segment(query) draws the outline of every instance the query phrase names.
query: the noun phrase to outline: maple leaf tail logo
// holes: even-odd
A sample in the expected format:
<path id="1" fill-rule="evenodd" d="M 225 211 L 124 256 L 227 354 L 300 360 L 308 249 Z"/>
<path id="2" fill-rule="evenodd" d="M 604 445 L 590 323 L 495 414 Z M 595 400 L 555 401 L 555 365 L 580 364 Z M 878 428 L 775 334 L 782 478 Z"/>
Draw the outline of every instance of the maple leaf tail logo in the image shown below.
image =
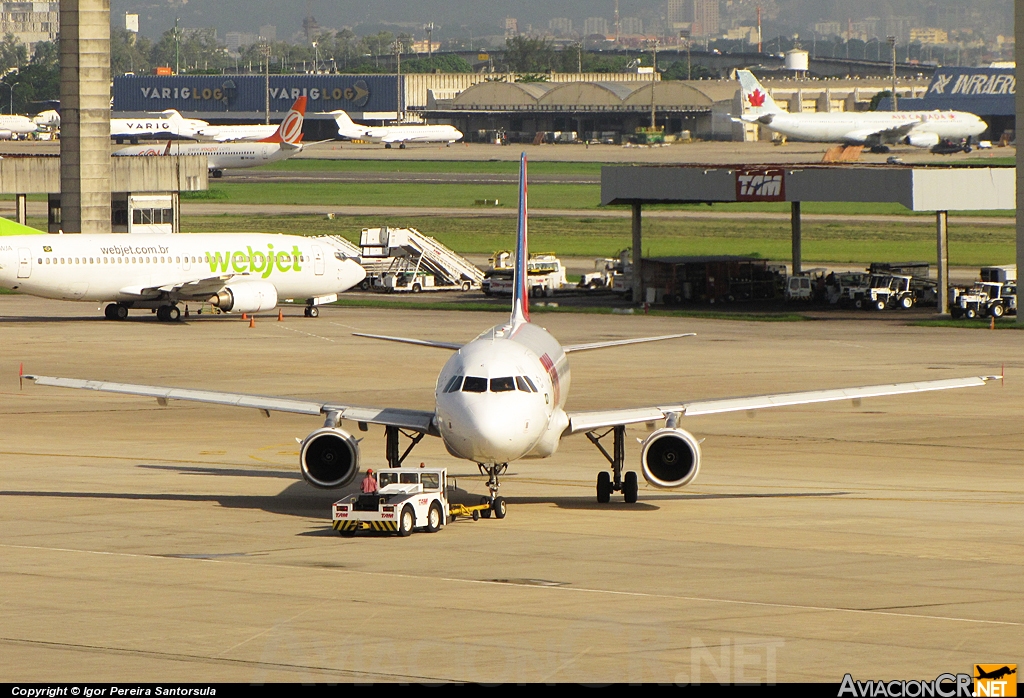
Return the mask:
<path id="1" fill-rule="evenodd" d="M 752 107 L 759 107 L 763 106 L 765 99 L 765 94 L 759 90 L 756 90 L 749 95 L 748 100 Z"/>

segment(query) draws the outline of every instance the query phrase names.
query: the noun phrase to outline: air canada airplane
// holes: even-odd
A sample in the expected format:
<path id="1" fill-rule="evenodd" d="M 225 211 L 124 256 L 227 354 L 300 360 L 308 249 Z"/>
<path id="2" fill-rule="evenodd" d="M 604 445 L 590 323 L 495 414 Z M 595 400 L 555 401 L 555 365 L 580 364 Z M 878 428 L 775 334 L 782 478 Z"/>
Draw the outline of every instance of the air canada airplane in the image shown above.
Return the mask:
<path id="1" fill-rule="evenodd" d="M 991 377 L 986 376 L 723 399 L 714 399 L 592 411 L 566 411 L 571 378 L 567 355 L 571 353 L 688 337 L 691 333 L 562 346 L 550 333 L 530 321 L 526 274 L 528 255 L 526 164 L 525 153 L 521 162 L 520 200 L 512 312 L 508 321 L 491 328 L 466 344 L 364 334 L 358 336 L 453 351 L 437 378 L 433 410 L 353 406 L 343 402 L 264 397 L 199 389 L 182 389 L 44 376 L 25 376 L 40 385 L 93 390 L 156 398 L 161 405 L 175 399 L 278 411 L 325 416 L 325 424 L 301 441 L 299 465 L 306 482 L 318 488 L 337 488 L 351 484 L 359 470 L 359 440 L 340 427 L 343 421 L 353 422 L 364 432 L 370 424 L 385 426 L 387 460 L 390 467 L 399 467 L 414 445 L 427 435 L 441 438 L 450 455 L 476 463 L 489 475 L 490 505 L 498 518 L 505 516 L 505 502 L 499 495 L 499 479 L 510 462 L 525 458 L 544 458 L 555 454 L 562 439 L 575 434 L 586 434 L 612 466 L 597 475 L 597 501 L 608 502 L 613 491 L 621 492 L 627 503 L 638 501 L 638 477 L 634 471 L 625 472 L 625 427 L 629 424 L 664 421 L 664 426 L 652 432 L 641 442 L 640 467 L 648 483 L 659 488 L 681 487 L 693 481 L 701 465 L 701 441 L 680 426 L 683 417 L 930 391 L 983 386 Z M 399 439 L 404 433 L 413 443 L 401 454 Z M 611 434 L 611 453 L 600 441 Z"/>
<path id="2" fill-rule="evenodd" d="M 274 131 L 273 135 L 254 142 L 191 144 L 169 144 L 165 146 L 132 146 L 112 152 L 116 156 L 207 155 L 208 169 L 214 178 L 222 176 L 223 169 L 253 167 L 289 158 L 302 150 L 302 128 L 307 99 L 303 96 L 298 98 L 282 122 Z"/>
<path id="3" fill-rule="evenodd" d="M 306 300 L 306 317 L 317 317 L 319 303 L 335 301 L 337 294 L 361 282 L 366 275 L 361 265 L 331 238 L 268 234 L 46 234 L 26 228 L 0 236 L 0 287 L 44 298 L 107 303 L 104 317 L 113 320 L 126 320 L 131 309 L 155 310 L 160 321 L 178 321 L 180 314 L 179 304 L 190 302 L 208 303 L 225 312 L 261 312 L 276 307 L 281 299 Z M 11 223 L 4 223 L 0 232 L 21 227 Z"/>
<path id="4" fill-rule="evenodd" d="M 736 72 L 741 85 L 743 112 L 735 121 L 761 124 L 769 129 L 794 140 L 843 143 L 868 146 L 879 152 L 885 152 L 889 145 L 902 144 L 932 149 L 941 143 L 958 142 L 977 137 L 986 130 L 987 124 L 975 114 L 955 111 L 924 111 L 918 112 L 896 111 L 810 113 L 790 113 L 781 109 L 750 71 L 740 70 Z"/>
<path id="5" fill-rule="evenodd" d="M 383 143 L 386 148 L 391 148 L 393 144 L 398 144 L 400 148 L 405 148 L 407 143 L 453 143 L 463 138 L 463 133 L 451 125 L 428 125 L 412 124 L 377 127 L 372 127 L 354 123 L 344 109 L 328 113 L 335 117 L 339 135 L 350 140 L 362 140 L 374 143 Z"/>

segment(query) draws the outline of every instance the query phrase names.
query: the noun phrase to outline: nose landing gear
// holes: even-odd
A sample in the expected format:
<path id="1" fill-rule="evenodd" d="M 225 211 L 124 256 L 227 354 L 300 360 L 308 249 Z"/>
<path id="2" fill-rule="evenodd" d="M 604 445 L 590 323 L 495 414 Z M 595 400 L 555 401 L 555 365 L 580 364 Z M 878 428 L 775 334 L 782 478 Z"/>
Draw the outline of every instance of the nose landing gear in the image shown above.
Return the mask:
<path id="1" fill-rule="evenodd" d="M 482 474 L 487 474 L 489 477 L 487 485 L 491 496 L 481 498 L 481 504 L 490 504 L 490 510 L 483 511 L 483 516 L 489 517 L 493 511 L 495 518 L 501 519 L 505 518 L 507 507 L 506 500 L 498 495 L 500 485 L 499 476 L 505 473 L 508 467 L 508 463 L 496 464 L 488 464 L 478 463 L 478 468 Z"/>

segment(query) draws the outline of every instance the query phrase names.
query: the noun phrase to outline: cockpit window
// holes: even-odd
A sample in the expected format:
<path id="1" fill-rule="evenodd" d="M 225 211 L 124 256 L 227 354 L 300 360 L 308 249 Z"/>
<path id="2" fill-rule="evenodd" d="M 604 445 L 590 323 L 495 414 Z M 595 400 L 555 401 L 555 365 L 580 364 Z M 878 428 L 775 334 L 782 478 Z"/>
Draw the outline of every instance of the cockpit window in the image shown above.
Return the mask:
<path id="1" fill-rule="evenodd" d="M 463 380 L 463 376 L 459 375 L 453 377 L 446 386 L 444 390 L 445 393 L 452 393 L 458 391 L 461 386 Z"/>
<path id="2" fill-rule="evenodd" d="M 336 259 L 341 260 L 339 261 L 344 261 L 349 258 L 347 257 L 340 251 L 335 251 L 334 255 Z"/>
<path id="3" fill-rule="evenodd" d="M 527 384 L 533 392 L 539 392 L 537 388 L 529 376 L 523 376 L 523 378 Z"/>
<path id="4" fill-rule="evenodd" d="M 526 378 L 523 376 L 516 376 L 515 380 L 517 387 L 520 391 L 529 393 L 535 391 L 532 391 L 526 381 Z"/>
<path id="5" fill-rule="evenodd" d="M 500 392 L 515 391 L 516 389 L 514 378 L 510 376 L 508 377 L 492 378 L 490 381 L 490 388 L 491 392 Z"/>
<path id="6" fill-rule="evenodd" d="M 479 377 L 467 376 L 463 384 L 462 389 L 463 392 L 467 392 L 482 393 L 487 391 L 488 382 L 486 378 Z"/>

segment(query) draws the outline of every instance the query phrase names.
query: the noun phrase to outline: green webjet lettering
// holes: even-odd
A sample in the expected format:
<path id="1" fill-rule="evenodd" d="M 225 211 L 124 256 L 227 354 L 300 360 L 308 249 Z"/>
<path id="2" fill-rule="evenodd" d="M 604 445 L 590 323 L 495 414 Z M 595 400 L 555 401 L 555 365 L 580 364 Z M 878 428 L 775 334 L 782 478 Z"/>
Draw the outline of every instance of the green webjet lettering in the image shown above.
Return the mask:
<path id="1" fill-rule="evenodd" d="M 262 278 L 268 278 L 275 269 L 280 272 L 294 271 L 299 272 L 303 271 L 300 265 L 301 252 L 297 246 L 293 246 L 292 253 L 274 251 L 273 245 L 269 243 L 267 252 L 256 251 L 250 246 L 244 251 L 207 253 L 211 271 L 225 273 L 230 269 L 236 273 L 242 273 L 249 272 L 261 274 Z"/>

